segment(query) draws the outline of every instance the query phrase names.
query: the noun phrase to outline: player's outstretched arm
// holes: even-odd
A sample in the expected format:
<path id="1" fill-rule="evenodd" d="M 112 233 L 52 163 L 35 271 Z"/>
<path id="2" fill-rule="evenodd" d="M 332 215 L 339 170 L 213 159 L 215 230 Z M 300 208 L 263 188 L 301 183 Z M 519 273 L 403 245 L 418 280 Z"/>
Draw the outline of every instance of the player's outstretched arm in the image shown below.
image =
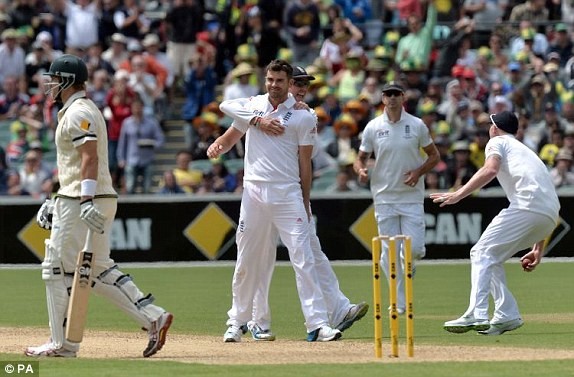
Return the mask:
<path id="1" fill-rule="evenodd" d="M 221 136 L 216 139 L 208 148 L 207 153 L 208 158 L 216 158 L 223 154 L 228 152 L 241 138 L 244 133 L 232 126 L 228 128 L 226 132 Z"/>

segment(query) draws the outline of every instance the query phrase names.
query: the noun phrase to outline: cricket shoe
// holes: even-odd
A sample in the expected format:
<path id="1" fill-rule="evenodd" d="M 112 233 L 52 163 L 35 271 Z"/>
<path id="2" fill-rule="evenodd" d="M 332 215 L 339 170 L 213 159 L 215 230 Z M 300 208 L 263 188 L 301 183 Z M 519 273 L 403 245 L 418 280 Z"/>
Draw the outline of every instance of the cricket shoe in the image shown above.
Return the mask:
<path id="1" fill-rule="evenodd" d="M 369 307 L 368 303 L 363 302 L 354 305 L 353 304 L 343 319 L 335 328 L 342 332 L 349 328 L 357 321 L 364 317 L 368 311 Z"/>
<path id="2" fill-rule="evenodd" d="M 241 340 L 241 336 L 246 333 L 248 329 L 246 325 L 239 326 L 235 325 L 230 325 L 232 326 L 229 326 L 225 333 L 223 337 L 224 342 L 229 343 L 240 342 Z"/>
<path id="3" fill-rule="evenodd" d="M 479 331 L 487 330 L 490 326 L 488 319 L 477 319 L 471 316 L 463 316 L 457 319 L 445 322 L 443 326 L 446 331 L 453 333 L 465 333 L 472 330 Z"/>
<path id="4" fill-rule="evenodd" d="M 508 331 L 511 331 L 519 328 L 523 326 L 524 322 L 520 317 L 516 319 L 500 323 L 492 323 L 489 328 L 482 331 L 478 331 L 479 334 L 486 335 L 500 335 Z"/>
<path id="5" fill-rule="evenodd" d="M 75 351 L 68 350 L 63 347 L 58 348 L 51 342 L 46 343 L 40 346 L 32 347 L 28 347 L 24 352 L 26 356 L 35 357 L 58 357 L 75 358 L 77 354 Z"/>
<path id="6" fill-rule="evenodd" d="M 148 331 L 149 341 L 147 347 L 143 352 L 143 356 L 147 358 L 155 354 L 160 350 L 161 350 L 166 340 L 167 332 L 172 323 L 173 319 L 173 315 L 168 312 L 164 312 L 156 321 L 152 322 L 151 327 Z"/>
<path id="7" fill-rule="evenodd" d="M 251 333 L 253 339 L 257 341 L 274 341 L 276 338 L 275 334 L 272 333 L 270 329 L 263 330 L 259 325 L 255 324 L 251 326 L 249 326 L 249 330 Z"/>
<path id="8" fill-rule="evenodd" d="M 334 341 L 340 338 L 342 335 L 341 331 L 337 329 L 333 329 L 327 325 L 315 330 L 308 333 L 307 337 L 307 341 L 310 342 L 320 341 L 321 342 Z"/>

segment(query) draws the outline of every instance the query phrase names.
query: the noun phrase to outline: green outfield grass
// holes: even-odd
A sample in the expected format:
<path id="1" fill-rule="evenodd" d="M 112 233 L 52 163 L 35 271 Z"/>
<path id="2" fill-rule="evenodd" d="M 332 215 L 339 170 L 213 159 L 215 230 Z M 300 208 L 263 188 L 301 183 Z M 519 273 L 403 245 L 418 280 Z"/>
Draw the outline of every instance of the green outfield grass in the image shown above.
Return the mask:
<path id="1" fill-rule="evenodd" d="M 423 264 L 418 267 L 415 282 L 415 345 L 463 345 L 572 350 L 572 358 L 566 361 L 458 362 L 375 363 L 338 365 L 226 366 L 191 364 L 153 360 L 41 359 L 41 376 L 158 376 L 162 375 L 183 376 L 329 376 L 362 377 L 387 374 L 409 376 L 574 376 L 574 284 L 573 263 L 554 263 L 548 259 L 533 273 L 524 273 L 516 260 L 506 265 L 509 285 L 517 299 L 526 325 L 509 336 L 487 337 L 470 334 L 449 334 L 442 329 L 442 322 L 458 317 L 467 308 L 470 269 L 468 264 Z M 221 336 L 225 330 L 226 313 L 231 303 L 230 287 L 233 268 L 228 266 L 207 267 L 143 268 L 121 268 L 125 272 L 130 273 L 142 290 L 152 292 L 157 298 L 156 303 L 173 312 L 176 318 L 171 330 L 175 333 Z M 22 270 L 2 269 L 0 273 L 0 300 L 2 307 L 0 314 L 0 327 L 35 327 L 44 328 L 47 324 L 44 289 L 39 270 Z M 291 267 L 282 265 L 276 268 L 270 297 L 273 314 L 273 329 L 280 339 L 299 339 L 304 342 L 305 331 Z M 372 285 L 370 265 L 358 266 L 334 266 L 343 290 L 352 301 L 372 301 Z M 97 296 L 90 301 L 89 329 L 139 331 L 136 325 L 123 314 Z M 373 328 L 372 311 L 365 318 L 344 334 L 344 340 L 372 342 Z M 22 355 L 0 354 L 0 361 L 27 360 Z"/>

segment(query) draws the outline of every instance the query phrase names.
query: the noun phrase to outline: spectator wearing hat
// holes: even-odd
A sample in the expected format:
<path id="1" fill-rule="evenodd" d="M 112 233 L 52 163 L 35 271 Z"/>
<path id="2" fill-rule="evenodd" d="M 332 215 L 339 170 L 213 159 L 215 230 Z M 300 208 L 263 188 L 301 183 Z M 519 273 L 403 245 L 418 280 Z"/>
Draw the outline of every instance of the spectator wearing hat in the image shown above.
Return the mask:
<path id="1" fill-rule="evenodd" d="M 180 79 L 184 80 L 188 75 L 191 68 L 188 63 L 196 51 L 196 39 L 197 33 L 203 29 L 203 16 L 201 7 L 195 0 L 175 0 L 173 6 L 168 12 L 164 20 L 167 30 L 168 42 L 167 40 L 166 52 L 172 63 L 176 84 Z"/>
<path id="2" fill-rule="evenodd" d="M 319 9 L 315 2 L 311 0 L 297 0 L 289 3 L 286 8 L 284 22 L 284 27 L 293 56 L 293 62 L 297 64 L 305 66 L 311 63 L 317 55 L 319 47 L 319 40 L 321 29 L 320 14 Z"/>
<path id="3" fill-rule="evenodd" d="M 545 144 L 541 144 L 540 152 L 538 153 L 540 158 L 546 165 L 550 169 L 554 166 L 555 158 L 559 151 L 564 145 L 564 131 L 561 129 L 552 129 L 547 131 L 550 133 L 549 138 Z"/>
<path id="4" fill-rule="evenodd" d="M 110 38 L 110 45 L 102 54 L 102 59 L 106 61 L 113 67 L 114 71 L 120 69 L 122 63 L 128 59 L 129 59 L 129 54 L 127 50 L 127 46 L 128 42 L 127 38 L 121 33 L 113 33 Z"/>
<path id="5" fill-rule="evenodd" d="M 421 62 L 428 64 L 432 46 L 432 33 L 436 24 L 437 18 L 437 12 L 433 1 L 429 2 L 426 21 L 424 26 L 421 25 L 421 20 L 417 15 L 412 15 L 408 18 L 407 23 L 409 31 L 407 35 L 400 39 L 395 57 L 395 61 L 399 66 L 403 61 L 410 60 Z M 424 68 L 429 68 L 425 66 Z"/>
<path id="6" fill-rule="evenodd" d="M 52 175 L 51 171 L 42 168 L 42 155 L 34 150 L 29 150 L 24 156 L 24 164 L 19 169 L 20 183 L 23 190 L 36 199 L 46 199 L 45 191 L 51 192 L 51 190 L 45 188 L 44 185 L 51 185 L 52 181 Z"/>
<path id="7" fill-rule="evenodd" d="M 218 122 L 219 118 L 216 114 L 210 112 L 206 112 L 195 118 L 192 123 L 197 136 L 192 141 L 190 149 L 193 160 L 204 160 L 209 158 L 206 153 L 208 148 L 215 140 L 219 135 L 219 126 Z"/>
<path id="8" fill-rule="evenodd" d="M 156 80 L 156 87 L 154 95 L 155 97 L 159 97 L 165 91 L 168 74 L 168 72 L 153 55 L 144 54 L 144 49 L 140 42 L 136 40 L 129 40 L 127 46 L 128 58 L 120 64 L 120 68 L 131 72 L 133 71 L 132 62 L 134 57 L 140 57 L 144 60 L 146 72 L 154 76 Z"/>
<path id="9" fill-rule="evenodd" d="M 369 118 L 369 114 L 370 106 L 365 106 L 360 99 L 353 99 L 346 102 L 343 108 L 343 113 L 351 115 L 355 121 L 358 128 L 358 132 L 362 132 L 362 131 L 370 119 Z"/>
<path id="10" fill-rule="evenodd" d="M 362 51 L 352 50 L 347 53 L 345 60 L 345 67 L 337 72 L 337 73 L 328 80 L 328 84 L 333 87 L 336 87 L 337 96 L 340 102 L 344 103 L 352 99 L 356 99 L 359 95 L 365 79 L 365 72 L 362 67 L 361 58 L 363 55 Z"/>
<path id="11" fill-rule="evenodd" d="M 26 56 L 25 61 L 26 66 L 25 70 L 26 72 L 27 84 L 26 86 L 29 92 L 36 92 L 38 88 L 38 82 L 43 79 L 41 73 L 48 71 L 51 63 L 51 61 L 45 53 L 42 43 L 36 40 L 32 43 L 31 50 Z"/>
<path id="12" fill-rule="evenodd" d="M 567 26 L 563 23 L 559 23 L 554 26 L 554 37 L 550 45 L 549 53 L 555 53 L 559 55 L 559 66 L 563 68 L 566 64 L 568 60 L 572 57 L 572 52 L 574 48 L 574 44 L 570 36 Z"/>
<path id="13" fill-rule="evenodd" d="M 320 50 L 319 55 L 327 67 L 331 74 L 336 74 L 344 65 L 344 58 L 348 51 L 357 46 L 363 38 L 363 34 L 359 28 L 352 23 L 349 19 L 343 18 L 335 18 L 333 21 L 333 34 L 324 40 Z"/>
<path id="14" fill-rule="evenodd" d="M 426 98 L 419 101 L 417 106 L 416 113 L 417 117 L 419 117 L 426 126 L 431 134 L 431 136 L 434 136 L 434 131 L 436 127 L 437 116 L 436 109 L 436 104 L 431 100 Z"/>
<path id="15" fill-rule="evenodd" d="M 138 177 L 142 177 L 142 193 L 151 193 L 152 175 L 152 167 L 154 160 L 155 153 L 163 144 L 165 139 L 164 135 L 156 118 L 145 114 L 145 105 L 143 99 L 137 94 L 131 105 L 131 115 L 123 121 L 118 143 L 117 154 L 118 166 L 124 170 L 125 176 L 125 192 L 128 194 L 135 194 L 137 187 Z"/>
<path id="16" fill-rule="evenodd" d="M 27 125 L 17 120 L 10 124 L 11 139 L 6 148 L 6 161 L 9 167 L 20 162 L 21 162 L 21 158 L 27 153 L 30 148 L 28 138 L 28 129 Z"/>
<path id="17" fill-rule="evenodd" d="M 129 87 L 140 97 L 144 105 L 144 116 L 149 117 L 155 116 L 155 103 L 161 94 L 162 93 L 157 90 L 158 84 L 156 77 L 148 72 L 146 65 L 147 63 L 142 55 L 134 55 L 131 59 L 131 70 L 128 82 Z"/>
<path id="18" fill-rule="evenodd" d="M 538 33 L 533 23 L 528 21 L 521 21 L 519 27 L 519 34 L 510 41 L 509 46 L 509 52 L 510 56 L 515 56 L 518 54 L 523 53 L 528 56 L 531 62 L 535 60 L 539 57 L 544 58 L 549 49 L 549 43 L 546 35 L 542 33 Z"/>
<path id="19" fill-rule="evenodd" d="M 550 84 L 547 79 L 543 74 L 536 74 L 531 79 L 527 88 L 523 93 L 524 97 L 524 107 L 531 115 L 531 122 L 539 122 L 543 120 L 545 115 L 545 104 L 549 102 L 552 103 L 557 102 L 557 98 L 555 97 L 555 93 L 552 92 Z"/>
<path id="20" fill-rule="evenodd" d="M 54 38 L 52 34 L 46 31 L 42 31 L 37 34 L 35 41 L 36 43 L 37 41 L 42 48 L 44 55 L 47 60 L 51 62 L 62 55 L 63 51 L 59 48 L 55 47 Z"/>
<path id="21" fill-rule="evenodd" d="M 453 143 L 451 150 L 452 154 L 452 158 L 447 163 L 447 169 L 446 173 L 448 182 L 452 185 L 449 189 L 456 190 L 468 182 L 473 175 L 478 170 L 471 161 L 470 156 L 471 152 L 469 142 L 465 140 L 460 140 Z"/>
<path id="22" fill-rule="evenodd" d="M 160 66 L 164 68 L 167 73 L 164 89 L 157 96 L 155 102 L 155 109 L 158 114 L 158 118 L 161 120 L 165 119 L 170 115 L 168 114 L 169 108 L 169 98 L 171 98 L 174 81 L 174 70 L 171 61 L 166 54 L 160 50 L 160 40 L 158 36 L 150 33 L 145 36 L 142 42 L 142 46 L 145 48 L 144 56 L 151 56 L 158 62 Z"/>
<path id="23" fill-rule="evenodd" d="M 335 134 L 335 140 L 327 146 L 326 150 L 329 155 L 335 159 L 340 167 L 346 167 L 353 164 L 358 152 L 360 144 L 360 141 L 357 136 L 358 132 L 358 126 L 356 121 L 349 113 L 343 113 L 339 118 L 335 120 L 333 127 Z"/>
<path id="24" fill-rule="evenodd" d="M 115 72 L 112 86 L 107 95 L 106 99 L 107 109 L 104 113 L 108 122 L 108 161 L 110 170 L 115 187 L 121 187 L 122 171 L 118 166 L 117 159 L 117 148 L 123 122 L 125 119 L 132 115 L 132 102 L 134 101 L 136 94 L 128 85 L 129 77 L 129 72 L 125 70 L 121 69 Z"/>
<path id="25" fill-rule="evenodd" d="M 17 44 L 17 30 L 9 28 L 4 30 L 1 35 L 2 42 L 0 45 L 0 83 L 4 83 L 8 76 L 16 78 L 18 82 L 25 83 L 25 50 Z"/>
<path id="26" fill-rule="evenodd" d="M 514 92 L 521 91 L 524 87 L 528 85 L 531 76 L 525 74 L 525 69 L 522 63 L 518 61 L 511 61 L 506 68 L 507 68 L 507 73 L 504 80 L 503 85 L 503 94 L 510 94 Z"/>
<path id="27" fill-rule="evenodd" d="M 550 170 L 550 174 L 555 187 L 555 188 L 566 187 L 570 187 L 574 185 L 574 173 L 572 170 L 573 155 L 571 150 L 565 148 L 561 148 L 554 159 L 555 161 L 554 167 Z"/>
<path id="28" fill-rule="evenodd" d="M 407 113 L 404 109 L 404 88 L 395 82 L 388 82 L 382 89 L 385 108 L 383 114 L 370 121 L 363 132 L 358 156 L 354 164 L 354 170 L 359 178 L 359 182 L 365 184 L 369 178 L 374 205 L 378 231 L 379 235 L 391 235 L 402 234 L 412 237 L 412 251 L 414 263 L 424 257 L 425 251 L 424 221 L 420 221 L 424 216 L 424 175 L 436 166 L 440 158 L 426 125 L 418 118 Z M 404 276 L 401 272 L 397 276 L 397 311 L 403 314 L 406 307 L 404 292 Z M 384 247 L 381 259 L 381 269 L 388 275 L 389 260 L 387 247 Z M 367 161 L 374 153 L 374 162 Z M 421 153 L 421 148 L 428 157 L 424 158 Z"/>
<path id="29" fill-rule="evenodd" d="M 233 81 L 225 87 L 223 95 L 223 100 L 228 100 L 240 98 L 248 98 L 256 95 L 260 92 L 258 86 L 251 84 L 250 79 L 254 72 L 253 66 L 246 62 L 242 62 L 233 69 L 230 73 L 230 77 Z"/>
<path id="30" fill-rule="evenodd" d="M 331 118 L 322 106 L 314 108 L 317 118 L 317 143 L 320 148 L 324 150 L 335 140 L 335 133 L 331 122 Z"/>

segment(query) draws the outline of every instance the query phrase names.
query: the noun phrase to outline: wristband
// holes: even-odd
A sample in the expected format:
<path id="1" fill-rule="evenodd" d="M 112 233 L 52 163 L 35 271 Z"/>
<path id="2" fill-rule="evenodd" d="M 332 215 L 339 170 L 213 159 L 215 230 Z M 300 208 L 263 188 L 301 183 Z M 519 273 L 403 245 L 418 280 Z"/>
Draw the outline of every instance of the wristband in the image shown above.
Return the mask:
<path id="1" fill-rule="evenodd" d="M 260 124 L 262 119 L 261 117 L 256 117 L 254 124 L 254 127 L 257 127 L 255 128 L 259 127 Z"/>
<path id="2" fill-rule="evenodd" d="M 95 196 L 97 181 L 92 179 L 85 179 L 81 181 L 81 196 L 88 196 L 92 197 Z"/>

